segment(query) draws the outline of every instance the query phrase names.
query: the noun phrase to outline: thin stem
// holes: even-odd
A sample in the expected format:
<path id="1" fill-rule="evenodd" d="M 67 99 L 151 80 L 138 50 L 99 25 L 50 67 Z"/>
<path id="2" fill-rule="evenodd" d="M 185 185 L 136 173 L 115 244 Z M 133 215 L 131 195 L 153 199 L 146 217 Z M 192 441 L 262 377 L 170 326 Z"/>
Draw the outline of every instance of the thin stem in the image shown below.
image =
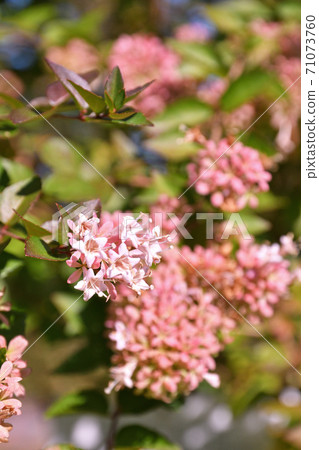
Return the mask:
<path id="1" fill-rule="evenodd" d="M 106 450 L 114 450 L 115 440 L 117 429 L 119 418 L 119 413 L 120 413 L 118 408 L 116 408 L 111 416 L 111 419 L 109 431 L 107 436 L 106 445 Z"/>
<path id="2" fill-rule="evenodd" d="M 13 233 L 8 230 L 4 227 L 3 226 L 0 230 L 0 237 L 2 237 L 2 235 L 5 235 L 15 239 L 19 240 L 23 242 L 25 242 L 25 240 L 24 238 Z"/>

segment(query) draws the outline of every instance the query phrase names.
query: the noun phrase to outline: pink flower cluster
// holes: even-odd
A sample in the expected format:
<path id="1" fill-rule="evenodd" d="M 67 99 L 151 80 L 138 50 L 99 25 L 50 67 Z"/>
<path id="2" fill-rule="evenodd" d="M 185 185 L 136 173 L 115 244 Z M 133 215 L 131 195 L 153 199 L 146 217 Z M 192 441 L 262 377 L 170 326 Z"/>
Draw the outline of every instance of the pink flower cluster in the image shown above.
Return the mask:
<path id="1" fill-rule="evenodd" d="M 118 390 L 124 387 L 134 388 L 138 393 L 167 402 L 171 401 L 179 395 L 186 395 L 195 389 L 201 381 L 205 380 L 214 387 L 218 387 L 219 383 L 218 375 L 214 373 L 215 365 L 214 356 L 224 347 L 217 333 L 230 326 L 226 323 L 221 310 L 211 302 L 214 296 L 213 292 L 205 292 L 200 286 L 192 287 L 188 285 L 181 267 L 178 252 L 171 250 L 168 256 L 154 273 L 152 279 L 155 289 L 151 292 L 146 292 L 138 298 L 123 293 L 122 298 L 109 305 L 109 319 L 106 324 L 114 353 L 112 361 L 113 367 L 110 372 L 110 381 L 105 393 L 110 393 L 112 389 Z"/>
<path id="2" fill-rule="evenodd" d="M 248 203 L 250 207 L 256 207 L 258 203 L 257 198 L 255 194 L 269 190 L 268 184 L 271 179 L 271 174 L 265 170 L 261 157 L 258 151 L 246 146 L 239 142 L 232 145 L 227 139 L 222 139 L 217 145 L 212 141 L 206 141 L 203 149 L 198 152 L 193 162 L 188 165 L 189 181 L 190 185 L 195 183 L 195 188 L 198 193 L 202 195 L 210 195 L 210 199 L 213 206 L 232 212 L 242 210 Z"/>
<path id="3" fill-rule="evenodd" d="M 171 50 L 156 36 L 140 34 L 135 34 L 131 35 L 122 35 L 115 41 L 111 49 L 108 60 L 109 67 L 119 66 L 123 75 L 126 88 L 131 89 L 144 84 L 152 80 L 156 81 L 135 100 L 135 105 L 147 115 L 153 115 L 163 110 L 168 102 L 182 86 L 183 81 L 179 72 L 178 68 L 180 60 L 177 54 Z"/>
<path id="4" fill-rule="evenodd" d="M 183 215 L 188 213 L 192 213 L 192 209 L 190 205 L 188 205 L 184 198 L 178 199 L 175 197 L 171 197 L 165 194 L 161 194 L 158 199 L 150 208 L 150 216 L 154 224 L 160 227 L 162 234 L 169 235 L 170 241 L 175 244 L 179 241 L 180 237 L 181 237 L 177 230 L 178 225 Z"/>
<path id="5" fill-rule="evenodd" d="M 23 377 L 24 377 L 30 372 L 26 367 L 26 363 L 21 359 L 22 355 L 28 344 L 28 341 L 22 336 L 17 336 L 10 341 L 8 347 L 7 346 L 6 339 L 2 336 L 0 336 L 0 347 L 1 351 L 5 348 L 5 359 L 0 368 L 0 443 L 4 443 L 8 442 L 9 432 L 13 427 L 8 423 L 4 421 L 15 415 L 21 415 L 21 402 L 13 397 L 18 397 L 23 396 L 25 392 L 24 388 L 20 383 Z"/>
<path id="6" fill-rule="evenodd" d="M 84 301 L 88 300 L 95 294 L 101 297 L 116 299 L 116 283 L 123 283 L 138 294 L 152 287 L 144 280 L 151 275 L 151 265 L 159 263 L 161 257 L 162 245 L 168 240 L 159 235 L 159 227 L 152 227 L 147 217 L 142 214 L 136 219 L 132 216 L 117 212 L 118 217 L 115 224 L 111 216 L 105 217 L 102 224 L 96 215 L 89 219 L 85 215 L 80 214 L 77 222 L 68 219 L 68 225 L 71 231 L 68 235 L 72 254 L 67 264 L 77 270 L 69 277 L 68 282 L 73 283 L 78 281 L 75 288 L 84 292 Z M 83 278 L 79 281 L 83 274 Z"/>
<path id="7" fill-rule="evenodd" d="M 222 295 L 242 314 L 251 321 L 258 322 L 261 317 L 268 317 L 272 316 L 275 304 L 287 295 L 290 286 L 295 280 L 297 274 L 291 270 L 290 261 L 285 256 L 298 254 L 297 245 L 293 241 L 291 235 L 281 237 L 281 244 L 258 244 L 251 240 L 240 240 L 238 249 L 235 253 L 235 257 L 231 257 L 235 247 L 230 242 L 206 248 L 197 245 L 193 251 L 185 245 L 181 250 L 181 262 L 187 273 L 187 278 L 194 284 L 198 283 L 204 287 L 209 287 L 209 282 L 215 289 L 215 299 L 219 302 L 220 307 L 229 311 L 229 317 L 240 319 L 238 315 L 225 300 Z"/>
<path id="8" fill-rule="evenodd" d="M 295 275 L 290 268 L 290 261 L 285 259 L 285 255 L 296 255 L 297 249 L 291 235 L 281 237 L 281 244 L 257 244 L 252 240 L 239 242 L 239 250 L 235 250 L 234 243 L 228 242 L 215 244 L 207 248 L 196 246 L 193 250 L 187 246 L 169 252 L 152 277 L 154 288 L 152 292 L 148 291 L 139 297 L 135 297 L 125 288 L 121 288 L 121 296 L 109 305 L 107 326 L 110 343 L 113 352 L 109 383 L 105 393 L 109 394 L 113 389 L 132 388 L 138 393 L 167 402 L 171 401 L 179 395 L 186 395 L 196 388 L 201 381 L 205 380 L 215 387 L 218 387 L 218 377 L 215 372 L 215 357 L 231 339 L 230 331 L 243 321 L 241 315 L 256 323 L 263 317 L 272 316 L 274 305 L 288 294 L 289 287 L 295 279 Z"/>

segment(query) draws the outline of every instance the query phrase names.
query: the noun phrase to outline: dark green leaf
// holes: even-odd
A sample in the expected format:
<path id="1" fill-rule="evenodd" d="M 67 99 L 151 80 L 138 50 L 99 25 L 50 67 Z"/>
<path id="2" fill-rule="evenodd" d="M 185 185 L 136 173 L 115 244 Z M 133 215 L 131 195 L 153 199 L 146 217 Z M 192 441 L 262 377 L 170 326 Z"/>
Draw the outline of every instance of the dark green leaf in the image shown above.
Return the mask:
<path id="1" fill-rule="evenodd" d="M 93 111 L 97 114 L 99 114 L 103 112 L 106 108 L 105 102 L 103 98 L 99 96 L 94 93 L 83 88 L 72 81 L 68 80 L 71 84 L 88 104 L 92 110 Z"/>
<path id="2" fill-rule="evenodd" d="M 67 358 L 54 372 L 60 374 L 73 373 L 86 373 L 91 371 L 104 364 L 106 360 L 106 347 L 101 348 L 100 344 L 94 345 L 93 343 L 88 346 L 83 348 Z"/>
<path id="3" fill-rule="evenodd" d="M 108 99 L 110 99 L 113 105 L 115 110 L 119 109 L 123 106 L 125 98 L 124 82 L 120 71 L 119 67 L 115 66 L 106 81 L 105 87 L 105 91 L 107 95 Z M 107 103 L 109 107 L 109 102 L 107 99 Z"/>
<path id="4" fill-rule="evenodd" d="M 126 119 L 118 120 L 112 120 L 113 123 L 117 123 L 122 124 L 134 126 L 151 126 L 153 125 L 141 112 L 137 112 Z"/>
<path id="5" fill-rule="evenodd" d="M 141 414 L 148 411 L 159 407 L 163 405 L 162 401 L 147 398 L 142 395 L 135 395 L 132 389 L 128 389 L 124 389 L 119 391 L 118 396 L 118 400 L 119 406 L 121 413 L 128 414 Z"/>
<path id="6" fill-rule="evenodd" d="M 172 443 L 167 439 L 156 432 L 148 429 L 142 426 L 136 425 L 130 425 L 121 429 L 116 436 L 116 440 L 115 444 L 117 449 L 122 448 L 132 447 L 138 449 L 147 449 L 170 450 L 177 450 L 180 448 Z"/>
<path id="7" fill-rule="evenodd" d="M 6 319 L 8 323 L 8 325 L 2 321 L 0 323 L 0 331 L 1 335 L 5 337 L 8 342 L 14 337 L 18 335 L 25 335 L 25 324 L 26 314 L 19 310 L 13 308 L 7 312 L 3 311 L 1 312 Z"/>
<path id="8" fill-rule="evenodd" d="M 0 348 L 0 367 L 6 360 L 6 356 L 7 350 L 4 346 L 3 348 Z"/>
<path id="9" fill-rule="evenodd" d="M 1 119 L 0 122 L 0 138 L 4 138 L 8 139 L 13 137 L 19 132 L 18 128 L 11 120 L 5 119 Z"/>
<path id="10" fill-rule="evenodd" d="M 65 253 L 61 254 L 56 250 L 51 249 L 48 244 L 47 244 L 42 240 L 38 237 L 34 236 L 31 236 L 27 238 L 25 246 L 25 255 L 29 257 L 51 261 L 57 261 L 55 262 L 64 261 L 68 258 Z"/>
<path id="11" fill-rule="evenodd" d="M 106 395 L 102 392 L 94 390 L 82 390 L 84 391 L 75 392 L 67 394 L 57 400 L 47 411 L 46 416 L 49 418 L 65 415 L 73 414 L 86 413 L 90 413 L 106 415 L 107 413 L 108 405 Z"/>

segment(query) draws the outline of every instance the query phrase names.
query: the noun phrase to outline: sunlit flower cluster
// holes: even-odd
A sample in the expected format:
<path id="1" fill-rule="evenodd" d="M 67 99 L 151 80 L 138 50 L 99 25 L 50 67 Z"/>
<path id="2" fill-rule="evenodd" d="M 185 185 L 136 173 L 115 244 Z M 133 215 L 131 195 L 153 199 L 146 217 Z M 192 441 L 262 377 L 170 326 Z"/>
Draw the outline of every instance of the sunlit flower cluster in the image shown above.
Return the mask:
<path id="1" fill-rule="evenodd" d="M 12 425 L 4 421 L 15 415 L 21 415 L 21 402 L 14 397 L 24 396 L 25 391 L 20 382 L 29 372 L 24 361 L 21 359 L 22 355 L 28 344 L 27 340 L 22 336 L 17 336 L 10 341 L 8 347 L 6 340 L 3 336 L 0 336 L 0 351 L 2 362 L 0 370 L 0 443 L 4 443 L 8 442 L 9 432 L 12 428 Z"/>
<path id="2" fill-rule="evenodd" d="M 154 290 L 136 298 L 123 292 L 120 300 L 111 303 L 106 325 L 109 330 L 109 336 L 114 353 L 112 361 L 113 367 L 110 372 L 110 381 L 106 390 L 107 394 L 113 389 L 117 390 L 124 387 L 133 388 L 138 392 L 150 397 L 169 402 L 179 395 L 186 395 L 195 389 L 201 381 L 205 380 L 213 386 L 218 388 L 219 382 L 218 375 L 214 373 L 215 367 L 214 356 L 224 347 L 218 334 L 224 329 L 228 331 L 233 324 L 229 320 L 224 318 L 221 309 L 213 304 L 214 293 L 203 290 L 200 286 L 192 287 L 188 285 L 180 264 L 178 251 L 170 250 L 169 254 L 154 273 L 152 279 Z"/>
<path id="3" fill-rule="evenodd" d="M 168 240 L 160 235 L 159 227 L 152 227 L 147 217 L 142 214 L 136 219 L 132 216 L 118 213 L 118 224 L 114 226 L 113 220 L 104 220 L 100 225 L 100 219 L 95 215 L 89 219 L 81 213 L 77 221 L 68 220 L 68 225 L 71 231 L 68 235 L 72 254 L 67 264 L 77 270 L 69 277 L 68 282 L 73 283 L 78 281 L 75 288 L 84 292 L 83 300 L 88 300 L 95 294 L 101 297 L 116 299 L 116 283 L 123 283 L 138 294 L 152 287 L 144 280 L 151 275 L 151 266 L 158 263 L 161 257 L 162 245 Z M 84 277 L 79 281 L 80 276 Z"/>
<path id="4" fill-rule="evenodd" d="M 195 190 L 202 195 L 209 195 L 212 205 L 221 209 L 232 212 L 242 210 L 248 203 L 250 207 L 255 207 L 259 203 L 255 194 L 268 190 L 271 177 L 270 173 L 265 170 L 260 154 L 255 150 L 242 144 L 240 141 L 233 144 L 228 139 L 222 139 L 217 145 L 212 141 L 205 141 L 204 148 L 199 151 L 193 162 L 188 165 L 189 181 L 190 186 L 194 183 Z"/>

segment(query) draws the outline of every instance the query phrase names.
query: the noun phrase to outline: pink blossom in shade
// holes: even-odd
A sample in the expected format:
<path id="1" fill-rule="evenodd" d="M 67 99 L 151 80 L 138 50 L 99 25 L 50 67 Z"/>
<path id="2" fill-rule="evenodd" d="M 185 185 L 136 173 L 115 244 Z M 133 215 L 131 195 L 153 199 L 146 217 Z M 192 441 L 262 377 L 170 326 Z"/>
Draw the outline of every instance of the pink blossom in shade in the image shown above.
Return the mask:
<path id="1" fill-rule="evenodd" d="M 111 49 L 108 60 L 108 64 L 110 68 L 119 66 L 123 76 L 126 89 L 128 90 L 144 84 L 152 80 L 156 81 L 142 93 L 133 103 L 137 108 L 146 114 L 151 116 L 163 110 L 168 102 L 180 91 L 183 86 L 183 80 L 179 72 L 179 65 L 180 59 L 178 55 L 171 50 L 156 36 L 140 34 L 135 34 L 129 35 L 121 35 L 114 43 Z"/>
<path id="2" fill-rule="evenodd" d="M 49 48 L 46 54 L 47 59 L 77 73 L 83 73 L 92 70 L 97 69 L 99 65 L 99 58 L 98 53 L 95 48 L 82 39 L 74 38 L 69 41 L 65 46 L 53 46 Z"/>
<path id="3" fill-rule="evenodd" d="M 207 42 L 210 38 L 210 32 L 208 28 L 204 25 L 200 23 L 187 23 L 183 24 L 176 28 L 175 33 L 175 38 L 180 41 L 187 42 L 196 42 L 203 43 Z"/>
<path id="4" fill-rule="evenodd" d="M 222 139 L 217 145 L 212 141 L 207 141 L 203 149 L 198 152 L 193 162 L 188 165 L 189 185 L 193 184 L 197 192 L 202 195 L 210 195 L 210 199 L 213 206 L 220 208 L 224 210 L 233 212 L 241 210 L 248 204 L 251 206 L 256 206 L 256 194 L 269 190 L 269 182 L 271 179 L 271 174 L 265 170 L 261 157 L 257 150 L 248 147 L 239 142 L 232 145 L 227 139 Z"/>
<path id="5" fill-rule="evenodd" d="M 295 148 L 300 139 L 297 125 L 301 115 L 301 81 L 296 81 L 301 73 L 301 59 L 296 57 L 288 58 L 281 56 L 277 58 L 275 65 L 275 69 L 285 89 L 289 89 L 286 95 L 277 102 L 270 111 L 271 117 L 271 125 L 279 131 L 276 137 L 276 143 L 280 151 L 284 153 L 289 153 Z"/>
<path id="6" fill-rule="evenodd" d="M 11 424 L 6 423 L 5 420 L 15 415 L 21 415 L 21 410 L 20 409 L 22 405 L 20 401 L 13 397 L 23 396 L 25 392 L 23 386 L 19 383 L 28 373 L 25 362 L 21 358 L 28 344 L 27 340 L 22 336 L 17 336 L 10 341 L 8 346 L 4 337 L 0 335 L 0 349 L 6 348 L 6 352 L 5 356 L 6 360 L 2 364 L 0 370 L 0 442 L 3 443 L 8 442 L 9 432 L 12 428 Z"/>
<path id="7" fill-rule="evenodd" d="M 233 286 L 227 286 L 224 291 L 226 297 L 232 301 L 235 307 L 237 306 L 241 313 L 245 314 L 247 318 L 258 323 L 260 317 L 269 317 L 273 315 L 274 307 L 282 298 L 287 297 L 290 286 L 295 279 L 295 274 L 290 268 L 290 262 L 284 258 L 282 248 L 279 244 L 257 244 L 252 241 L 242 241 L 238 250 L 235 258 L 237 265 L 235 280 Z"/>
<path id="8" fill-rule="evenodd" d="M 160 262 L 162 250 L 168 239 L 160 235 L 159 227 L 152 227 L 146 215 L 141 214 L 136 219 L 131 215 L 118 212 L 111 215 L 103 213 L 101 222 L 96 216 L 90 219 L 86 219 L 81 215 L 78 222 L 68 221 L 70 231 L 68 235 L 72 254 L 67 262 L 68 266 L 76 269 L 68 279 L 69 283 L 77 282 L 74 288 L 84 292 L 84 301 L 88 300 L 95 294 L 101 297 L 116 299 L 116 286 L 123 283 L 138 294 L 151 287 L 145 280 L 151 275 L 151 266 Z"/>
<path id="9" fill-rule="evenodd" d="M 221 309 L 213 304 L 214 294 L 210 292 L 205 292 L 202 287 L 189 285 L 185 276 L 177 250 L 171 250 L 169 255 L 154 272 L 152 276 L 153 290 L 144 292 L 140 297 L 133 297 L 125 288 L 121 289 L 121 296 L 110 304 L 108 318 L 106 325 L 109 332 L 110 344 L 113 350 L 112 365 L 107 393 L 114 389 L 120 389 L 125 386 L 134 388 L 137 392 L 169 403 L 179 395 L 187 395 L 196 388 L 201 381 L 206 380 L 214 387 L 218 387 L 218 377 L 214 372 L 216 366 L 214 356 L 224 347 L 219 335 L 225 324 Z M 127 375 L 124 382 L 123 372 Z"/>
<path id="10" fill-rule="evenodd" d="M 180 263 L 186 274 L 186 278 L 189 285 L 199 285 L 205 290 L 210 289 L 213 293 L 215 302 L 224 313 L 225 319 L 237 321 L 241 319 L 236 310 L 250 320 L 256 323 L 263 317 L 270 317 L 273 313 L 274 307 L 279 301 L 288 296 L 289 288 L 294 281 L 298 279 L 296 271 L 291 269 L 291 262 L 283 257 L 287 254 L 285 245 L 273 244 L 264 244 L 260 245 L 251 240 L 239 240 L 239 248 L 234 255 L 234 244 L 229 242 L 221 244 L 215 244 L 207 248 L 196 246 L 193 250 L 186 246 L 180 249 L 181 256 Z M 235 325 L 225 320 L 224 325 L 225 329 Z"/>

